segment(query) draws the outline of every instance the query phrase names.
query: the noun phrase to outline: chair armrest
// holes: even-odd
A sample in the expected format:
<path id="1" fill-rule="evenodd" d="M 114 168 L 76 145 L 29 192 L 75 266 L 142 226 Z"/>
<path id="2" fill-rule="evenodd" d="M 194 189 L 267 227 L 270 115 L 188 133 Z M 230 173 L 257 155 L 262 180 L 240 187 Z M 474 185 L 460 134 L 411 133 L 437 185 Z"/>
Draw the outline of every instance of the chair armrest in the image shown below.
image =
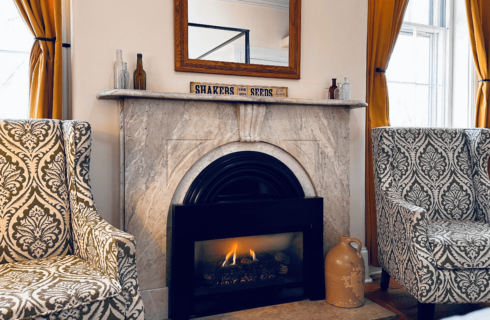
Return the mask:
<path id="1" fill-rule="evenodd" d="M 73 241 L 75 254 L 87 261 L 104 273 L 119 281 L 122 287 L 123 293 L 127 293 L 131 296 L 136 296 L 138 292 L 138 284 L 136 266 L 136 244 L 133 236 L 115 228 L 100 217 L 95 208 L 95 207 L 83 202 L 78 196 L 78 207 L 73 214 L 72 224 L 74 237 Z M 73 207 L 77 206 L 73 203 Z"/>
<path id="2" fill-rule="evenodd" d="M 63 121 L 63 129 L 67 178 L 69 190 L 74 252 L 78 256 L 87 261 L 102 272 L 119 281 L 126 299 L 138 295 L 138 285 L 136 267 L 136 247 L 134 237 L 113 227 L 100 217 L 95 207 L 91 190 L 89 174 L 91 137 L 89 123 L 82 121 Z"/>
<path id="3" fill-rule="evenodd" d="M 437 267 L 432 253 L 429 247 L 428 234 L 428 228 L 429 220 L 426 210 L 408 202 L 395 192 L 384 192 L 382 199 L 378 199 L 383 203 L 377 207 L 378 219 L 378 247 L 381 266 L 421 302 L 428 302 L 435 298 L 436 288 Z"/>

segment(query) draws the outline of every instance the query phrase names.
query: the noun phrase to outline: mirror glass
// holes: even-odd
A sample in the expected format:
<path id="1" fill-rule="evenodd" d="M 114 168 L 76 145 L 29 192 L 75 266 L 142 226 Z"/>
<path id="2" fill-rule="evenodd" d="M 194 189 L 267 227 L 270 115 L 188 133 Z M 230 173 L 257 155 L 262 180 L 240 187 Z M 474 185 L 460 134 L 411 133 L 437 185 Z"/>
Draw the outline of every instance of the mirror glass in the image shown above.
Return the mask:
<path id="1" fill-rule="evenodd" d="M 188 53 L 189 59 L 194 59 L 279 66 L 289 66 L 289 0 L 188 0 Z"/>

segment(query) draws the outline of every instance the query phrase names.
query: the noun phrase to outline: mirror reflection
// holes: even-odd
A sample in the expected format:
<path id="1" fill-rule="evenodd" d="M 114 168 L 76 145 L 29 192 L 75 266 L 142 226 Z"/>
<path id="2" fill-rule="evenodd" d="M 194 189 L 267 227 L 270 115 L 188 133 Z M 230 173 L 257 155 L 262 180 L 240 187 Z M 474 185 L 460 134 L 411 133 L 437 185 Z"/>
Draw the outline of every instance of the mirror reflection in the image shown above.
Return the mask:
<path id="1" fill-rule="evenodd" d="M 188 54 L 190 59 L 194 59 L 279 66 L 289 66 L 289 0 L 188 0 Z"/>

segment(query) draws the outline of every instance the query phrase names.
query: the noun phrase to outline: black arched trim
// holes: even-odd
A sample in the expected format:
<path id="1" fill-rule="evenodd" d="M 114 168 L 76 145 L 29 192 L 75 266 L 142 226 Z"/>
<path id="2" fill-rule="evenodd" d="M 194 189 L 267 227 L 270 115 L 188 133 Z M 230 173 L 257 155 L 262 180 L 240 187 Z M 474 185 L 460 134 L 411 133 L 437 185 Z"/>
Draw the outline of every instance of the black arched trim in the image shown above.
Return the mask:
<path id="1" fill-rule="evenodd" d="M 245 200 L 270 199 L 291 199 L 300 198 L 305 196 L 303 189 L 299 181 L 292 171 L 283 163 L 279 160 L 269 155 L 260 152 L 246 151 L 229 154 L 218 159 L 204 169 L 196 178 L 191 185 L 185 196 L 183 204 L 196 204 L 215 203 L 223 201 L 223 195 L 231 185 L 236 186 L 243 182 L 250 181 L 259 183 L 267 189 L 267 193 L 262 195 L 252 195 Z"/>

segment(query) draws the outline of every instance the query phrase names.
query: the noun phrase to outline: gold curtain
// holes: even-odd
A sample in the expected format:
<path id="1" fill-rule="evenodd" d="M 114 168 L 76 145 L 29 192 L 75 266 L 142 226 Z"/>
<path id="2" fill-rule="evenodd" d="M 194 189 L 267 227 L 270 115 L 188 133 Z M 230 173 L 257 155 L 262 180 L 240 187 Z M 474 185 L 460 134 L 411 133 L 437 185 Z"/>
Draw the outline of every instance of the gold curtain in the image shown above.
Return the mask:
<path id="1" fill-rule="evenodd" d="M 490 128 L 490 64 L 490 1 L 486 0 L 465 0 L 470 39 L 476 69 L 479 79 L 484 81 L 480 81 L 477 94 L 476 105 L 476 114 L 475 127 Z"/>
<path id="2" fill-rule="evenodd" d="M 389 126 L 389 103 L 387 83 L 384 71 L 387 67 L 392 52 L 403 21 L 404 13 L 409 0 L 369 0 L 368 9 L 367 67 L 367 77 L 366 100 L 368 104 L 366 111 L 366 133 L 365 186 L 366 190 L 365 194 L 366 214 L 366 245 L 369 251 L 369 261 L 371 265 L 378 266 L 377 229 L 374 182 L 371 129 L 382 126 Z"/>
<path id="3" fill-rule="evenodd" d="M 34 36 L 38 38 L 56 38 L 55 42 L 52 41 L 40 40 L 35 41 L 31 50 L 30 63 L 30 118 L 39 118 L 62 119 L 62 29 L 61 0 L 14 0 L 18 8 L 21 15 Z"/>

